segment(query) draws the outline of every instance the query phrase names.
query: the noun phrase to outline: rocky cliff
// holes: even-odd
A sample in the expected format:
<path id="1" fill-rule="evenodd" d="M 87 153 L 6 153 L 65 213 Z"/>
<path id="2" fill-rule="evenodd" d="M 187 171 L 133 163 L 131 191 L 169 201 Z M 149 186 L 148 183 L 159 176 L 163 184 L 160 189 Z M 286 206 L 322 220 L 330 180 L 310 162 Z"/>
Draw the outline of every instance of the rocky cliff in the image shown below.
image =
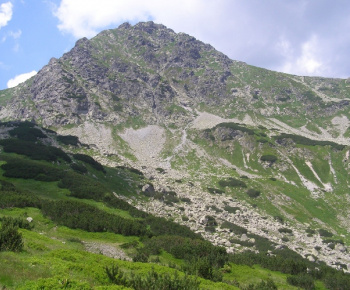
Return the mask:
<path id="1" fill-rule="evenodd" d="M 255 123 L 265 122 L 272 123 L 271 119 L 277 119 L 294 128 L 299 128 L 312 122 L 324 129 L 335 130 L 340 138 L 341 133 L 331 121 L 336 116 L 349 113 L 350 92 L 347 80 L 303 77 L 284 74 L 253 67 L 241 62 L 231 60 L 208 44 L 203 43 L 184 33 L 176 33 L 162 25 L 147 22 L 134 25 L 124 24 L 118 28 L 102 32 L 90 40 L 84 38 L 79 40 L 71 51 L 65 54 L 59 59 L 53 59 L 30 80 L 9 92 L 5 91 L 1 93 L 2 97 L 9 94 L 13 97 L 1 108 L 0 115 L 2 119 L 33 119 L 44 125 L 58 127 L 69 124 L 81 124 L 88 120 L 113 124 L 130 125 L 136 117 L 143 124 L 159 124 L 167 126 L 182 126 L 194 118 L 188 114 L 187 108 L 213 113 L 225 118 L 239 118 L 242 122 L 247 115 Z"/>

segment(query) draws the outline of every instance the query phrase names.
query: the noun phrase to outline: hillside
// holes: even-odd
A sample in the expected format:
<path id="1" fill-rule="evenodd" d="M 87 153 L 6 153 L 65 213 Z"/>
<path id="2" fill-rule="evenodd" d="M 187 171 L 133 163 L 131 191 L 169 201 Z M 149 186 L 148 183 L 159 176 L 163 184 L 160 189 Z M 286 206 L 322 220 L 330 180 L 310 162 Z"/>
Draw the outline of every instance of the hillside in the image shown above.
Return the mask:
<path id="1" fill-rule="evenodd" d="M 310 263 L 326 264 L 341 271 L 350 269 L 349 201 L 350 90 L 348 80 L 295 76 L 254 67 L 238 61 L 231 60 L 211 46 L 183 33 L 176 33 L 162 25 L 147 22 L 134 25 L 124 24 L 118 28 L 102 32 L 90 40 L 84 38 L 78 41 L 73 49 L 58 59 L 52 59 L 36 76 L 12 89 L 0 91 L 0 117 L 4 122 L 1 139 L 9 138 L 11 120 L 29 120 L 49 129 L 50 139 L 37 136 L 44 145 L 60 146 L 66 150 L 73 163 L 64 167 L 99 181 L 109 193 L 108 198 L 119 198 L 126 208 L 164 218 L 174 225 L 182 225 L 198 238 L 208 240 L 215 246 L 224 247 L 229 255 L 240 255 L 247 250 L 264 253 L 278 249 L 290 249 L 287 254 L 305 258 Z M 45 177 L 39 174 L 36 182 L 20 179 L 13 183 L 17 188 L 32 190 L 43 198 L 65 198 L 61 190 L 74 194 L 74 185 L 58 171 L 55 176 Z M 102 193 L 80 196 L 74 198 L 84 198 L 104 209 L 105 198 Z M 51 188 L 46 195 L 39 190 L 44 182 L 41 178 L 50 178 L 59 185 Z M 90 155 L 107 173 L 81 165 Z M 4 162 L 8 162 L 12 153 L 6 151 L 6 146 L 23 146 L 2 139 L 1 144 L 5 153 Z M 85 187 L 87 192 L 99 186 L 89 181 Z M 33 148 L 26 143 L 24 147 Z"/>
<path id="2" fill-rule="evenodd" d="M 350 285 L 350 277 L 325 265 L 312 263 L 286 248 L 279 248 L 267 240 L 255 235 L 247 234 L 251 239 L 246 245 L 254 243 L 261 253 L 228 254 L 223 247 L 214 246 L 187 227 L 153 216 L 126 203 L 123 198 L 136 196 L 149 181 L 136 169 L 123 167 L 113 168 L 104 167 L 88 155 L 81 153 L 91 150 L 74 136 L 62 136 L 29 122 L 10 122 L 0 124 L 2 137 L 0 159 L 1 178 L 0 201 L 0 258 L 4 266 L 0 272 L 0 285 L 7 289 L 149 289 L 238 289 L 269 289 L 284 288 L 295 289 L 292 285 L 309 287 L 316 285 L 318 289 L 340 284 Z M 167 203 L 176 202 L 184 205 L 190 202 L 188 198 L 177 199 L 175 192 L 161 193 Z M 228 227 L 233 232 L 247 233 L 246 229 L 227 222 Z M 217 225 L 215 219 L 207 215 L 207 228 Z M 314 274 L 306 274 L 307 269 L 313 269 Z M 265 251 L 270 252 L 274 256 L 266 256 Z"/>

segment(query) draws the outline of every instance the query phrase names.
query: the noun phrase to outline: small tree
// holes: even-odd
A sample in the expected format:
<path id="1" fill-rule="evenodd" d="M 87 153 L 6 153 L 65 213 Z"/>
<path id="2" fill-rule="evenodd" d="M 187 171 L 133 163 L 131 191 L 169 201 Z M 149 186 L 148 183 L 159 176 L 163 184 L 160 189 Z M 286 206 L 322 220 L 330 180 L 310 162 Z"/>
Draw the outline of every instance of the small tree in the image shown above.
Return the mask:
<path id="1" fill-rule="evenodd" d="M 23 242 L 21 233 L 18 232 L 18 228 L 12 225 L 12 224 L 8 224 L 10 225 L 4 226 L 4 224 L 0 231 L 0 251 L 11 251 L 18 252 L 22 250 L 23 248 Z"/>

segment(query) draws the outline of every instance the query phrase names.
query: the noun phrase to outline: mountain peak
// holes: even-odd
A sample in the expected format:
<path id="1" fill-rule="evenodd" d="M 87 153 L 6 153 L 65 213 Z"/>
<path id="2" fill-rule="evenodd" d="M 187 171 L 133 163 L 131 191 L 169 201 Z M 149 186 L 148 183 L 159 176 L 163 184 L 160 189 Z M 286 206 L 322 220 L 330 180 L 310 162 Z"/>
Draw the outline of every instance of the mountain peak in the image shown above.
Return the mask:
<path id="1" fill-rule="evenodd" d="M 244 63 L 232 60 L 212 47 L 187 34 L 177 33 L 161 24 L 150 21 L 132 25 L 125 23 L 114 29 L 104 31 L 90 40 L 83 38 L 77 41 L 73 49 L 54 62 L 50 61 L 47 67 L 40 71 L 31 83 L 22 85 L 23 89 L 10 100 L 7 105 L 17 109 L 13 110 L 3 107 L 0 113 L 4 118 L 34 119 L 47 125 L 54 126 L 65 124 L 80 124 L 90 120 L 120 124 L 127 122 L 136 115 L 146 124 L 162 124 L 166 126 L 181 126 L 191 118 L 188 110 L 183 108 L 183 104 L 188 104 L 192 110 L 204 110 L 224 118 L 237 118 L 243 120 L 248 110 L 255 123 L 261 118 L 279 118 L 283 105 L 283 115 L 289 116 L 288 126 L 295 127 L 292 120 L 301 115 L 305 116 L 302 123 L 307 124 L 308 119 L 330 117 L 345 109 L 348 110 L 349 89 L 342 80 L 319 78 L 303 78 L 249 66 Z"/>

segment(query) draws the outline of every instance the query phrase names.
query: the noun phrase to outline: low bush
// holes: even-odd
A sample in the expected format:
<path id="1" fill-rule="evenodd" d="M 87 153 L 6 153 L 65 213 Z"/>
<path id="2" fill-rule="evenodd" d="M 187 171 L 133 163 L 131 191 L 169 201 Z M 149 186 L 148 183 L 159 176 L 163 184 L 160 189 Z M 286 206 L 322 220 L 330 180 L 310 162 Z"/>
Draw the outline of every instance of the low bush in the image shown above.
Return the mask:
<path id="1" fill-rule="evenodd" d="M 171 290 L 180 289 L 191 289 L 195 290 L 199 288 L 200 283 L 195 276 L 195 278 L 190 277 L 186 275 L 182 277 L 179 276 L 178 272 L 175 272 L 173 276 L 168 273 L 158 273 L 153 269 L 145 275 L 139 275 L 132 273 L 127 274 L 119 269 L 118 265 L 113 265 L 109 267 L 105 267 L 105 272 L 110 282 L 117 285 L 121 285 L 127 287 L 137 290 L 152 289 L 167 289 Z"/>
<path id="2" fill-rule="evenodd" d="M 233 207 L 226 205 L 224 208 L 224 210 L 230 213 L 235 214 L 239 209 L 240 211 L 240 207 Z"/>
<path id="3" fill-rule="evenodd" d="M 211 208 L 211 209 L 218 213 L 221 212 L 223 212 L 223 210 L 219 208 L 214 205 L 213 205 L 209 207 Z"/>
<path id="4" fill-rule="evenodd" d="M 48 164 L 44 164 L 41 162 L 26 159 L 16 158 L 4 158 L 7 163 L 0 166 L 5 172 L 2 176 L 14 178 L 33 179 L 43 181 L 56 181 L 60 180 L 63 176 L 63 171 Z"/>
<path id="5" fill-rule="evenodd" d="M 47 136 L 39 129 L 31 127 L 27 127 L 23 126 L 24 127 L 18 127 L 13 129 L 9 131 L 9 133 L 11 137 L 16 137 L 19 139 L 27 141 L 35 141 L 39 138 L 47 138 Z"/>
<path id="6" fill-rule="evenodd" d="M 228 261 L 228 255 L 223 247 L 214 246 L 210 242 L 202 240 L 187 238 L 179 236 L 158 236 L 144 241 L 144 246 L 141 250 L 142 253 L 147 256 L 157 254 L 162 250 L 166 251 L 178 259 L 185 259 L 185 264 L 182 269 L 182 270 L 189 274 L 198 275 L 203 278 L 217 281 L 223 278 L 217 273 L 222 266 Z"/>
<path id="7" fill-rule="evenodd" d="M 314 235 L 315 234 L 315 230 L 314 230 L 310 228 L 309 228 L 305 230 L 305 232 L 311 235 Z"/>
<path id="8" fill-rule="evenodd" d="M 258 190 L 252 189 L 248 189 L 246 192 L 249 197 L 251 198 L 255 198 L 259 197 L 261 192 Z"/>
<path id="9" fill-rule="evenodd" d="M 276 285 L 272 279 L 269 278 L 265 281 L 261 281 L 260 283 L 254 284 L 250 284 L 245 288 L 243 289 L 248 290 L 276 290 L 278 289 Z"/>
<path id="10" fill-rule="evenodd" d="M 278 142 L 283 139 L 291 139 L 297 144 L 311 146 L 330 146 L 333 148 L 341 151 L 342 150 L 345 148 L 345 145 L 341 145 L 334 142 L 328 141 L 324 141 L 314 140 L 298 135 L 288 134 L 282 133 L 281 135 L 273 137 L 276 139 L 277 143 Z"/>
<path id="11" fill-rule="evenodd" d="M 221 224 L 221 228 L 226 228 L 238 235 L 247 234 L 247 229 L 246 229 L 242 227 L 227 221 L 225 221 Z"/>
<path id="12" fill-rule="evenodd" d="M 304 289 L 306 289 L 310 290 L 315 289 L 314 280 L 310 275 L 304 274 L 298 274 L 300 275 L 293 276 L 289 276 L 287 277 L 287 281 L 290 285 Z"/>
<path id="13" fill-rule="evenodd" d="M 77 201 L 61 200 L 63 201 L 42 201 L 42 213 L 58 224 L 67 226 L 73 229 L 80 229 L 92 232 L 105 232 L 107 231 L 128 236 L 130 235 L 141 236 L 146 234 L 146 229 L 140 222 L 127 219 L 108 213 L 93 206 Z"/>
<path id="14" fill-rule="evenodd" d="M 247 133 L 249 135 L 254 135 L 255 133 L 255 131 L 246 127 L 240 125 L 236 123 L 231 122 L 227 122 L 225 123 L 221 123 L 215 126 L 213 129 L 219 128 L 219 127 L 232 129 Z"/>
<path id="15" fill-rule="evenodd" d="M 240 180 L 234 178 L 230 178 L 226 180 L 221 180 L 218 182 L 219 186 L 223 188 L 226 187 L 238 187 L 245 188 L 247 187 L 246 183 Z"/>
<path id="16" fill-rule="evenodd" d="M 333 235 L 332 233 L 324 229 L 319 229 L 318 231 L 321 237 L 332 237 Z"/>
<path id="17" fill-rule="evenodd" d="M 90 156 L 83 154 L 74 154 L 73 157 L 77 160 L 83 161 L 84 163 L 88 164 L 94 168 L 95 169 L 102 172 L 106 173 L 104 167 L 98 162 Z"/>
<path id="18" fill-rule="evenodd" d="M 190 219 L 186 216 L 184 215 L 180 218 L 182 218 L 182 221 L 187 221 Z"/>
<path id="19" fill-rule="evenodd" d="M 104 203 L 111 207 L 116 208 L 123 210 L 128 211 L 130 215 L 136 218 L 145 218 L 149 216 L 149 214 L 145 212 L 138 209 L 127 202 L 114 196 L 112 193 L 106 193 L 102 199 Z"/>
<path id="20" fill-rule="evenodd" d="M 138 175 L 142 177 L 144 177 L 144 174 L 139 170 L 135 168 L 123 166 L 117 166 L 117 168 L 123 169 Z"/>
<path id="21" fill-rule="evenodd" d="M 19 218 L 19 217 L 16 218 L 8 217 L 5 216 L 1 218 L 0 219 L 3 228 L 4 227 L 10 227 L 21 228 L 25 229 L 30 230 L 33 228 L 33 225 L 28 222 L 27 220 Z"/>
<path id="22" fill-rule="evenodd" d="M 10 222 L 8 220 L 4 222 L 2 222 L 2 226 L 0 230 L 0 251 L 11 251 L 18 252 L 22 250 L 23 248 L 23 241 L 21 233 L 18 232 L 18 227 L 15 226 L 14 223 Z"/>
<path id="23" fill-rule="evenodd" d="M 284 228 L 280 228 L 277 230 L 281 233 L 285 233 L 292 234 L 293 232 L 291 229 L 283 227 Z"/>
<path id="24" fill-rule="evenodd" d="M 206 218 L 206 226 L 216 226 L 218 225 L 214 217 L 209 215 L 207 215 Z"/>
<path id="25" fill-rule="evenodd" d="M 329 239 L 325 239 L 321 242 L 326 243 L 335 243 L 336 245 L 336 243 L 344 245 L 344 241 L 339 239 L 340 240 Z"/>
<path id="26" fill-rule="evenodd" d="M 37 144 L 33 142 L 26 141 L 18 139 L 4 139 L 0 141 L 0 143 L 3 147 L 5 152 L 12 153 L 16 153 L 21 155 L 25 155 L 34 160 L 57 161 L 59 158 L 67 162 L 71 162 L 71 158 L 62 150 L 56 147 L 50 146 L 46 146 L 41 144 Z"/>
<path id="27" fill-rule="evenodd" d="M 41 203 L 39 199 L 35 196 L 28 193 L 20 192 L 15 190 L 15 191 L 0 190 L 0 209 L 11 208 L 16 207 L 20 208 L 29 207 L 35 207 L 40 208 Z"/>
<path id="28" fill-rule="evenodd" d="M 72 163 L 70 166 L 73 170 L 79 173 L 84 174 L 88 172 L 87 168 L 84 166 L 80 164 L 76 163 Z"/>
<path id="29" fill-rule="evenodd" d="M 214 226 L 205 226 L 204 229 L 206 232 L 214 233 L 216 231 L 216 227 Z"/>
<path id="30" fill-rule="evenodd" d="M 70 190 L 72 196 L 79 198 L 93 199 L 98 201 L 103 199 L 104 195 L 108 192 L 108 189 L 99 182 L 88 177 L 71 171 L 69 172 L 67 171 L 62 178 L 58 184 L 59 188 L 66 188 Z"/>
<path id="31" fill-rule="evenodd" d="M 189 204 L 191 203 L 191 199 L 187 198 L 188 197 L 186 197 L 180 198 L 181 201 Z"/>
<path id="32" fill-rule="evenodd" d="M 284 218 L 281 216 L 276 215 L 275 217 L 274 215 L 274 219 L 280 223 L 283 224 L 284 222 Z"/>
<path id="33" fill-rule="evenodd" d="M 57 140 L 65 145 L 79 146 L 80 142 L 77 136 L 67 135 L 58 135 L 57 138 Z"/>
<path id="34" fill-rule="evenodd" d="M 166 220 L 165 218 L 157 217 L 149 215 L 141 222 L 143 223 L 145 228 L 149 228 L 150 231 L 152 235 L 156 236 L 165 235 L 178 236 L 187 237 L 193 239 L 202 239 L 201 235 L 199 234 L 194 233 L 191 229 L 186 226 L 178 224 L 172 221 Z"/>
<path id="35" fill-rule="evenodd" d="M 267 155 L 262 155 L 260 158 L 261 161 L 266 162 L 274 163 L 275 162 L 278 160 L 277 156 L 269 154 Z"/>

